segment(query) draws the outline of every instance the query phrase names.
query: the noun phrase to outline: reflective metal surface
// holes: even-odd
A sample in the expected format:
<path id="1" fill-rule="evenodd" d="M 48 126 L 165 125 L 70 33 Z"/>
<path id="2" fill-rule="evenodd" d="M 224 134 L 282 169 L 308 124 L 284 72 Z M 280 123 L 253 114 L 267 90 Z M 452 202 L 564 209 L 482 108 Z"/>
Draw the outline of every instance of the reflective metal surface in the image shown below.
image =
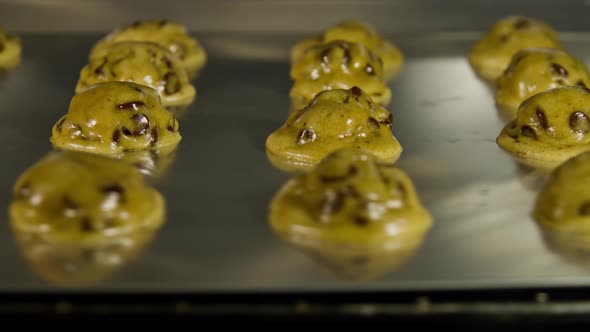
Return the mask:
<path id="1" fill-rule="evenodd" d="M 288 113 L 290 85 L 288 57 L 289 47 L 304 35 L 201 33 L 199 37 L 209 53 L 209 62 L 196 82 L 197 99 L 180 120 L 182 141 L 174 163 L 154 184 L 166 196 L 168 207 L 166 224 L 140 256 L 102 281 L 85 289 L 140 291 L 235 291 L 368 290 L 465 288 L 578 285 L 590 285 L 590 271 L 578 260 L 567 259 L 546 247 L 541 233 L 529 217 L 538 187 L 536 175 L 521 169 L 497 147 L 495 139 L 503 125 L 496 112 L 491 90 L 476 78 L 464 57 L 478 34 L 409 34 L 394 39 L 407 56 L 401 76 L 391 84 L 393 99 L 389 108 L 394 116 L 393 132 L 404 148 L 398 165 L 410 175 L 424 204 L 434 217 L 433 227 L 416 255 L 396 270 L 363 282 L 345 282 L 336 278 L 314 259 L 280 241 L 267 224 L 268 203 L 289 176 L 272 167 L 266 159 L 264 148 L 265 137 L 283 122 Z M 86 63 L 87 52 L 100 35 L 27 35 L 23 37 L 24 61 L 20 68 L 0 81 L 0 152 L 1 158 L 0 207 L 7 212 L 12 184 L 23 171 L 50 151 L 51 126 L 67 111 L 80 70 Z M 22 256 L 5 217 L 0 225 L 0 291 L 18 291 L 61 289 L 42 279 Z M 590 51 L 590 35 L 564 34 L 565 43 L 571 52 L 583 59 Z"/>

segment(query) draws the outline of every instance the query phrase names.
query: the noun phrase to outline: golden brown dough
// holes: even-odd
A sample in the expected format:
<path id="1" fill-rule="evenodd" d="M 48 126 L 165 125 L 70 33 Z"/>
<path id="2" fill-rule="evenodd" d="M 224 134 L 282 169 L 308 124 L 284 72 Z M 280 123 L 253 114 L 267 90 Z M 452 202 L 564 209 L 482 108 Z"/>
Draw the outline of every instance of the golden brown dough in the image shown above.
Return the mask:
<path id="1" fill-rule="evenodd" d="M 308 48 L 297 63 L 291 67 L 291 77 L 295 82 L 290 92 L 293 109 L 298 109 L 305 106 L 316 94 L 324 90 L 341 89 L 349 89 L 356 85 L 371 96 L 372 100 L 385 107 L 391 100 L 391 91 L 384 81 L 382 64 L 378 57 L 361 44 L 339 41 L 321 44 Z"/>
<path id="2" fill-rule="evenodd" d="M 471 65 L 476 73 L 485 80 L 495 82 L 508 66 L 514 54 L 523 49 L 534 47 L 562 48 L 557 32 L 551 27 L 545 23 L 537 19 L 521 16 L 508 16 L 495 23 L 485 34 L 481 39 L 476 42 L 470 51 L 468 58 Z"/>
<path id="3" fill-rule="evenodd" d="M 432 218 L 428 211 L 422 206 L 410 178 L 401 170 L 381 161 L 369 152 L 351 148 L 336 150 L 328 156 L 310 172 L 301 174 L 288 181 L 274 196 L 270 206 L 270 225 L 281 239 L 309 253 L 346 278 L 363 279 L 374 277 L 399 266 L 416 251 L 431 226 Z"/>
<path id="4" fill-rule="evenodd" d="M 590 86 L 590 75 L 584 63 L 565 51 L 557 49 L 545 48 L 530 48 L 518 52 L 513 58 L 510 65 L 498 80 L 496 92 L 496 102 L 500 111 L 504 113 L 506 117 L 514 118 L 519 106 L 524 100 L 540 92 L 554 88 L 565 86 Z"/>
<path id="5" fill-rule="evenodd" d="M 401 51 L 397 46 L 381 37 L 373 27 L 366 23 L 356 20 L 347 20 L 328 28 L 318 35 L 307 38 L 297 43 L 291 50 L 291 60 L 292 64 L 298 62 L 308 48 L 321 44 L 340 40 L 349 42 L 362 44 L 379 57 L 383 63 L 384 79 L 389 80 L 397 76 L 404 62 L 404 57 Z"/>
<path id="6" fill-rule="evenodd" d="M 165 106 L 187 106 L 194 101 L 196 93 L 195 89 L 191 84 L 186 73 L 181 64 L 171 53 L 157 44 L 149 42 L 120 42 L 112 45 L 100 56 L 96 56 L 81 71 L 75 93 L 79 93 L 88 87 L 100 83 L 114 81 L 131 82 L 148 86 L 156 90 L 160 94 L 162 102 Z"/>
<path id="7" fill-rule="evenodd" d="M 555 168 L 566 160 L 590 149 L 590 90 L 582 87 L 563 87 L 549 90 L 533 96 L 523 102 L 519 108 L 516 119 L 506 125 L 498 137 L 497 142 L 501 148 L 510 154 L 518 161 L 531 167 L 549 169 Z"/>
<path id="8" fill-rule="evenodd" d="M 307 170 L 314 166 L 330 153 L 340 148 L 349 147 L 368 150 L 383 160 L 390 162 L 396 161 L 402 152 L 402 148 L 392 132 L 393 120 L 392 114 L 372 101 L 370 97 L 356 86 L 348 90 L 339 89 L 320 92 L 315 97 L 307 106 L 290 114 L 284 125 L 269 135 L 266 141 L 266 151 L 271 162 L 277 167 L 287 171 Z"/>
<path id="9" fill-rule="evenodd" d="M 76 150 L 108 155 L 119 157 L 128 152 L 148 150 L 169 151 L 173 150 L 181 140 L 178 122 L 173 115 L 164 108 L 156 91 L 146 86 L 125 82 L 108 82 L 92 86 L 73 97 L 68 113 L 59 120 L 53 127 L 51 140 L 54 146 L 59 149 Z"/>
<path id="10" fill-rule="evenodd" d="M 115 43 L 128 41 L 151 42 L 156 43 L 165 48 L 179 59 L 190 77 L 195 77 L 207 62 L 207 54 L 196 38 L 190 36 L 186 28 L 178 23 L 166 20 L 144 20 L 137 21 L 130 25 L 116 29 L 99 41 L 91 50 L 90 57 L 91 62 L 94 58 L 103 56 L 111 45 Z"/>

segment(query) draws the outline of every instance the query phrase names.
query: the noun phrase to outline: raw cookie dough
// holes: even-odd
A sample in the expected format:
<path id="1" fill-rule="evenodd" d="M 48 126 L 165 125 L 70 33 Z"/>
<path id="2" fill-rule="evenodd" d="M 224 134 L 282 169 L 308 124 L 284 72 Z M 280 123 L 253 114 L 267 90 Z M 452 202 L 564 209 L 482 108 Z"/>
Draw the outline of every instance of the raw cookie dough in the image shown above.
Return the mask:
<path id="1" fill-rule="evenodd" d="M 136 169 L 121 161 L 93 154 L 68 151 L 51 153 L 29 168 L 18 178 L 13 188 L 13 201 L 10 207 L 11 225 L 16 232 L 33 234 L 45 240 L 54 243 L 84 245 L 103 244 L 107 238 L 132 235 L 157 229 L 162 225 L 165 212 L 165 202 L 161 194 L 146 184 L 142 175 Z"/>
<path id="2" fill-rule="evenodd" d="M 314 166 L 330 153 L 340 148 L 349 147 L 360 149 L 366 149 L 385 161 L 394 162 L 398 159 L 402 151 L 402 147 L 392 133 L 393 117 L 387 110 L 375 104 L 368 95 L 358 87 L 354 86 L 349 90 L 338 89 L 325 91 L 318 93 L 308 106 L 290 114 L 284 125 L 269 135 L 266 141 L 266 149 L 269 160 L 278 168 L 289 171 L 307 170 Z"/>
<path id="3" fill-rule="evenodd" d="M 125 82 L 106 82 L 92 86 L 73 97 L 67 114 L 60 119 L 53 127 L 51 140 L 54 146 L 60 149 L 77 150 L 114 156 L 121 156 L 127 152 L 146 150 L 154 150 L 169 151 L 174 149 L 181 139 L 178 122 L 172 114 L 165 109 L 161 102 L 157 91 L 146 86 Z"/>
<path id="4" fill-rule="evenodd" d="M 521 163 L 535 168 L 552 169 L 559 165 L 568 159 L 583 152 L 590 150 L 590 90 L 582 87 L 561 87 L 542 92 L 524 101 L 519 108 L 516 119 L 506 125 L 497 138 L 498 145 Z"/>
<path id="5" fill-rule="evenodd" d="M 496 103 L 500 111 L 508 118 L 513 119 L 520 104 L 526 99 L 540 92 L 562 86 L 590 86 L 590 75 L 584 63 L 562 50 L 547 48 L 530 48 L 518 52 L 513 58 L 510 65 L 498 80 L 496 91 Z"/>
<path id="6" fill-rule="evenodd" d="M 197 40 L 189 35 L 186 28 L 178 23 L 165 20 L 146 20 L 142 21 L 137 21 L 130 25 L 116 29 L 98 42 L 91 51 L 90 60 L 103 55 L 111 45 L 118 42 L 131 41 L 142 41 L 153 42 L 158 44 L 165 48 L 179 59 L 190 77 L 195 77 L 205 64 L 207 60 L 206 52 Z"/>
<path id="7" fill-rule="evenodd" d="M 590 153 L 586 152 L 568 160 L 552 172 L 550 178 L 537 197 L 533 212 L 533 217 L 540 226 L 548 246 L 563 256 L 577 262 L 581 262 L 586 266 L 590 266 L 590 192 L 588 188 L 590 184 Z"/>
<path id="8" fill-rule="evenodd" d="M 191 104 L 194 100 L 196 92 L 180 62 L 168 51 L 155 43 L 147 42 L 123 42 L 114 44 L 101 56 L 94 57 L 81 71 L 75 93 L 79 93 L 88 87 L 98 83 L 113 81 L 131 82 L 148 86 L 158 91 L 161 96 L 162 103 L 167 106 L 183 106 Z"/>
<path id="9" fill-rule="evenodd" d="M 0 28 L 0 74 L 4 71 L 11 71 L 20 65 L 21 61 L 21 52 L 22 52 L 20 39 L 16 36 L 7 33 L 4 29 Z"/>
<path id="10" fill-rule="evenodd" d="M 391 101 L 391 91 L 384 81 L 383 76 L 383 66 L 381 60 L 368 49 L 361 44 L 339 41 L 321 44 L 308 48 L 297 63 L 291 67 L 291 77 L 295 82 L 290 92 L 293 109 L 298 109 L 305 106 L 316 94 L 324 90 L 341 89 L 349 89 L 354 86 L 358 86 L 371 96 L 376 103 L 385 106 Z"/>
<path id="11" fill-rule="evenodd" d="M 401 170 L 381 161 L 369 152 L 351 148 L 344 148 L 332 153 L 310 172 L 298 175 L 287 182 L 274 196 L 270 205 L 270 224 L 272 228 L 281 239 L 311 254 L 346 278 L 361 279 L 371 278 L 400 265 L 416 251 L 432 223 L 432 218 L 428 211 L 422 206 L 410 178 Z"/>
<path id="12" fill-rule="evenodd" d="M 361 43 L 382 59 L 383 65 L 384 77 L 386 80 L 393 79 L 399 72 L 404 60 L 401 50 L 394 44 L 380 37 L 376 30 L 371 26 L 363 22 L 355 20 L 347 20 L 328 28 L 319 35 L 307 38 L 297 43 L 291 50 L 291 61 L 294 65 L 299 60 L 307 49 L 316 45 L 340 40 L 355 43 Z"/>
<path id="13" fill-rule="evenodd" d="M 509 16 L 495 23 L 486 33 L 483 37 L 474 44 L 468 56 L 469 61 L 474 70 L 479 76 L 485 80 L 494 82 L 503 72 L 508 66 L 514 54 L 523 49 L 531 47 L 538 47 L 561 48 L 561 43 L 557 33 L 552 27 L 537 19 L 520 16 Z"/>

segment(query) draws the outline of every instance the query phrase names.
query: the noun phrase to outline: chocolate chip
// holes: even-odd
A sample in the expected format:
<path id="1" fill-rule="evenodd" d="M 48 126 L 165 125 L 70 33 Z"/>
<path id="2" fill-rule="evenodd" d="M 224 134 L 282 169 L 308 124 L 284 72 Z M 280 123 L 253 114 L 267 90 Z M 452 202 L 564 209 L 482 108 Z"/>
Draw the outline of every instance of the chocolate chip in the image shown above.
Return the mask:
<path id="1" fill-rule="evenodd" d="M 138 87 L 134 87 L 133 89 L 137 92 L 142 93 L 142 95 L 144 91 Z"/>
<path id="2" fill-rule="evenodd" d="M 158 142 L 158 132 L 156 127 L 154 127 L 151 132 L 151 137 L 150 146 L 156 146 L 156 145 Z"/>
<path id="3" fill-rule="evenodd" d="M 29 184 L 27 183 L 25 183 L 22 185 L 16 190 L 15 199 L 24 199 L 30 197 L 32 191 Z"/>
<path id="4" fill-rule="evenodd" d="M 114 194 L 123 195 L 125 190 L 124 189 L 121 185 L 117 184 L 109 184 L 111 185 L 107 185 L 100 188 L 100 191 L 105 194 Z"/>
<path id="5" fill-rule="evenodd" d="M 120 130 L 116 129 L 115 129 L 112 136 L 112 142 L 116 144 L 118 144 L 120 140 L 121 134 Z"/>
<path id="6" fill-rule="evenodd" d="M 90 232 L 94 231 L 94 225 L 93 225 L 91 220 L 87 217 L 85 217 L 80 220 L 80 230 L 83 232 Z"/>
<path id="7" fill-rule="evenodd" d="M 149 127 L 149 121 L 147 117 L 143 114 L 139 113 L 132 115 L 131 120 L 135 122 L 136 127 L 134 132 L 133 133 L 134 136 L 138 136 L 143 135 L 148 131 Z"/>
<path id="8" fill-rule="evenodd" d="M 172 62 L 168 56 L 164 56 L 162 59 L 162 60 L 166 66 L 169 71 L 171 71 L 173 69 Z"/>
<path id="9" fill-rule="evenodd" d="M 575 111 L 577 112 L 572 113 L 569 120 L 569 125 L 571 129 L 575 132 L 583 134 L 590 132 L 590 120 L 587 115 L 583 112 L 579 111 Z"/>
<path id="10" fill-rule="evenodd" d="M 538 118 L 540 124 L 543 129 L 546 130 L 548 129 L 548 122 L 545 114 L 543 110 L 540 106 L 537 106 L 536 110 L 536 114 Z"/>
<path id="11" fill-rule="evenodd" d="M 63 200 L 64 210 L 64 214 L 69 217 L 78 213 L 81 209 L 79 205 L 73 201 L 70 197 L 64 195 Z"/>
<path id="12" fill-rule="evenodd" d="M 585 88 L 587 87 L 585 83 L 581 80 L 580 80 L 575 84 L 578 86 L 584 87 Z"/>
<path id="13" fill-rule="evenodd" d="M 181 88 L 180 80 L 176 74 L 171 72 L 169 72 L 164 75 L 163 79 L 165 86 L 164 93 L 168 95 L 170 95 L 178 92 Z"/>
<path id="14" fill-rule="evenodd" d="M 390 112 L 388 116 L 385 120 L 380 121 L 380 123 L 384 124 L 391 128 L 393 124 L 393 116 Z"/>
<path id="15" fill-rule="evenodd" d="M 369 117 L 368 120 L 368 126 L 373 129 L 378 130 L 379 128 L 379 122 L 375 119 L 373 117 Z"/>
<path id="16" fill-rule="evenodd" d="M 133 101 L 131 102 L 125 103 L 117 105 L 118 109 L 123 110 L 129 110 L 131 109 L 136 111 L 139 110 L 140 107 L 144 107 L 145 105 L 146 104 L 140 101 Z"/>
<path id="17" fill-rule="evenodd" d="M 327 192 L 322 199 L 320 203 L 321 211 L 323 215 L 332 215 L 336 213 L 343 207 L 344 203 L 344 198 L 340 192 Z"/>
<path id="18" fill-rule="evenodd" d="M 529 126 L 525 125 L 521 127 L 521 133 L 522 135 L 536 140 L 537 139 L 537 135 L 533 129 Z"/>
<path id="19" fill-rule="evenodd" d="M 376 73 L 372 65 L 368 64 L 367 64 L 365 68 L 365 71 L 371 76 L 375 76 L 376 74 Z"/>
<path id="20" fill-rule="evenodd" d="M 369 258 L 365 256 L 355 256 L 351 258 L 351 263 L 355 265 L 365 265 L 369 262 Z"/>
<path id="21" fill-rule="evenodd" d="M 351 95 L 354 99 L 358 101 L 358 98 L 361 97 L 362 93 L 362 91 L 358 86 L 354 86 L 349 90 Z"/>
<path id="22" fill-rule="evenodd" d="M 565 77 L 567 77 L 569 73 L 568 72 L 564 67 L 556 63 L 551 63 L 551 69 L 553 74 Z"/>
<path id="23" fill-rule="evenodd" d="M 582 203 L 579 208 L 578 210 L 578 214 L 581 215 L 585 216 L 590 215 L 590 201 L 585 201 L 587 202 Z"/>
<path id="24" fill-rule="evenodd" d="M 341 181 L 346 180 L 346 179 L 355 175 L 358 173 L 358 168 L 354 165 L 350 165 L 348 168 L 347 172 L 343 175 L 330 176 L 324 175 L 320 175 L 319 178 L 323 183 L 329 183 Z"/>
<path id="25" fill-rule="evenodd" d="M 101 64 L 95 68 L 94 73 L 95 75 L 99 76 L 103 76 L 104 74 L 104 66 L 105 66 L 107 62 L 107 58 L 105 56 L 102 60 Z"/>
<path id="26" fill-rule="evenodd" d="M 514 23 L 514 28 L 519 29 L 519 30 L 522 29 L 527 28 L 529 27 L 531 23 L 529 20 L 522 18 L 518 20 Z"/>
<path id="27" fill-rule="evenodd" d="M 354 223 L 358 226 L 364 227 L 368 225 L 369 223 L 369 219 L 363 216 L 355 216 L 353 219 Z"/>
<path id="28" fill-rule="evenodd" d="M 123 126 L 121 130 L 124 135 L 128 136 L 132 135 L 132 133 L 128 128 L 124 127 Z"/>
<path id="29" fill-rule="evenodd" d="M 65 123 L 66 118 L 65 115 L 58 123 L 56 127 L 58 132 L 62 133 L 62 128 L 64 121 Z"/>
<path id="30" fill-rule="evenodd" d="M 177 124 L 178 125 L 176 118 L 172 117 L 168 124 L 167 129 L 169 131 L 173 133 L 177 132 L 178 130 Z"/>
<path id="31" fill-rule="evenodd" d="M 304 128 L 298 135 L 296 143 L 301 145 L 309 143 L 314 141 L 317 137 L 316 133 L 310 128 Z"/>

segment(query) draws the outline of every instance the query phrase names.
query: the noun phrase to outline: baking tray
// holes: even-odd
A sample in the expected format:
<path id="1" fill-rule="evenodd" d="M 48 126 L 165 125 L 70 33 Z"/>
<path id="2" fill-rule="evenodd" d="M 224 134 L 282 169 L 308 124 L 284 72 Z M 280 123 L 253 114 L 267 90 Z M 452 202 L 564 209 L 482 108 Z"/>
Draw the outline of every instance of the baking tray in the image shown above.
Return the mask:
<path id="1" fill-rule="evenodd" d="M 5 216 L 0 224 L 0 292 L 196 292 L 222 293 L 235 292 L 344 292 L 422 290 L 476 290 L 499 288 L 590 286 L 590 273 L 585 260 L 565 255 L 549 247 L 530 216 L 538 186 L 535 174 L 519 168 L 494 142 L 503 125 L 494 107 L 493 92 L 472 73 L 465 56 L 481 32 L 432 30 L 402 33 L 385 32 L 404 52 L 407 60 L 399 77 L 391 83 L 393 98 L 389 109 L 394 115 L 394 134 L 405 149 L 397 165 L 410 175 L 424 205 L 434 217 L 434 224 L 417 253 L 403 266 L 367 280 L 343 279 L 304 253 L 280 241 L 269 228 L 267 215 L 270 199 L 290 176 L 276 169 L 267 161 L 264 150 L 265 137 L 283 123 L 289 108 L 288 92 L 291 86 L 288 57 L 290 47 L 308 33 L 256 31 L 200 31 L 194 32 L 209 53 L 209 61 L 199 78 L 195 80 L 198 98 L 180 120 L 182 139 L 176 159 L 165 175 L 153 184 L 164 194 L 168 205 L 166 223 L 138 258 L 125 264 L 99 282 L 82 287 L 48 282 L 22 257 Z M 25 31 L 21 33 L 25 59 L 19 69 L 0 80 L 0 208 L 9 208 L 11 188 L 19 175 L 51 150 L 49 139 L 51 127 L 67 109 L 81 68 L 85 65 L 89 49 L 104 33 L 41 32 Z M 590 34 L 564 31 L 561 35 L 567 48 L 584 61 L 590 60 Z"/>

